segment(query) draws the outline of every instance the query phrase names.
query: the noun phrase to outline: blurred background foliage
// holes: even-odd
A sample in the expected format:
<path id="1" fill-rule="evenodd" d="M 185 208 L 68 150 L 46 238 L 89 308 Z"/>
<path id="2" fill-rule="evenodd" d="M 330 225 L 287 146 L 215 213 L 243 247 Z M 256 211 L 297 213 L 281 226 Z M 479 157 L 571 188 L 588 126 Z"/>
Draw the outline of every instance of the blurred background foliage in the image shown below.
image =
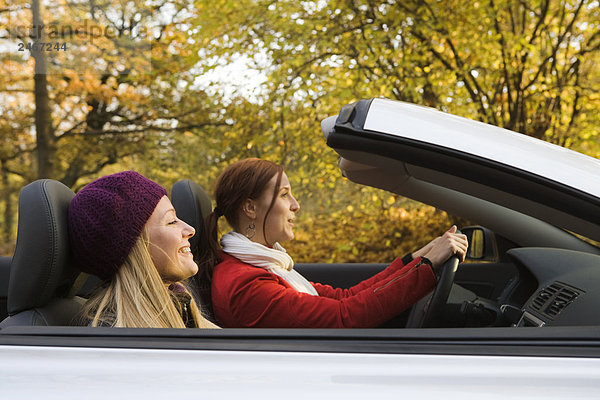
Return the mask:
<path id="1" fill-rule="evenodd" d="M 0 0 L 0 252 L 10 255 L 15 239 L 19 188 L 33 180 L 46 177 L 60 180 L 76 190 L 100 175 L 133 168 L 168 187 L 178 179 L 191 178 L 211 192 L 217 175 L 227 164 L 246 157 L 263 157 L 284 165 L 301 205 L 294 242 L 283 244 L 298 262 L 382 262 L 411 251 L 455 224 L 469 223 L 447 213 L 383 191 L 352 184 L 339 175 L 336 153 L 327 147 L 320 131 L 321 119 L 337 114 L 342 105 L 366 98 L 381 96 L 416 103 L 507 128 L 591 155 L 599 158 L 600 93 L 600 6 L 598 0 L 494 0 L 467 2 L 455 0 L 326 0 L 315 1 L 211 0 L 30 0 Z M 63 51 L 18 51 L 18 45 L 38 40 L 68 45 Z M 30 35 L 35 23 L 54 28 L 44 39 Z"/>

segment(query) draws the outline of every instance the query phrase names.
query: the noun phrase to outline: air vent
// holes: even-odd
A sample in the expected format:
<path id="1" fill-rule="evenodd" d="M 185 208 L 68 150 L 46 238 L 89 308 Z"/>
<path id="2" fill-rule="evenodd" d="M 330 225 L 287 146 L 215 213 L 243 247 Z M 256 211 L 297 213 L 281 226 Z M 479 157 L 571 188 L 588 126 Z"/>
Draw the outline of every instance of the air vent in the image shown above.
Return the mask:
<path id="1" fill-rule="evenodd" d="M 531 303 L 531 307 L 536 310 L 553 319 L 568 305 L 574 301 L 582 292 L 559 282 L 556 282 L 541 290 Z"/>

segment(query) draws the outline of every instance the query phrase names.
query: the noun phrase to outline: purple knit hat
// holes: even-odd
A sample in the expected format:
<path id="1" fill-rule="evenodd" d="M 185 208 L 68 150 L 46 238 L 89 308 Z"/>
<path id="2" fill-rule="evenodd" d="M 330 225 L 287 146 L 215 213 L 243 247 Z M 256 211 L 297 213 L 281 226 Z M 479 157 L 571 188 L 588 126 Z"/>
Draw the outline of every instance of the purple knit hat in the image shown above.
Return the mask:
<path id="1" fill-rule="evenodd" d="M 164 188 L 134 171 L 125 171 L 96 179 L 79 191 L 71 201 L 68 212 L 70 241 L 76 267 L 85 272 L 96 275 L 103 279 L 111 278 L 126 259 L 161 198 L 168 194 Z"/>

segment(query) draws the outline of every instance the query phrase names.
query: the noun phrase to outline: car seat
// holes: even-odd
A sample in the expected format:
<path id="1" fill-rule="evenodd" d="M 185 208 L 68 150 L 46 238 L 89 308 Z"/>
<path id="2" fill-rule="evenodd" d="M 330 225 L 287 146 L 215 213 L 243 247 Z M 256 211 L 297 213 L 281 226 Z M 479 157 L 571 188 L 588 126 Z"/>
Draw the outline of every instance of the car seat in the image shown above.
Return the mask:
<path id="1" fill-rule="evenodd" d="M 198 263 L 201 250 L 200 242 L 204 226 L 204 221 L 206 217 L 212 210 L 211 200 L 202 187 L 191 180 L 187 179 L 176 182 L 172 187 L 171 194 L 171 200 L 174 207 L 179 218 L 195 228 L 196 233 L 190 240 L 191 249 L 194 256 L 194 260 Z M 188 286 L 196 301 L 201 307 L 204 317 L 215 323 L 210 290 L 210 282 L 207 278 L 204 271 L 199 270 L 198 274 L 190 279 Z"/>
<path id="2" fill-rule="evenodd" d="M 7 304 L 8 317 L 0 323 L 0 328 L 16 325 L 72 325 L 76 316 L 84 303 L 84 299 L 71 295 L 77 290 L 76 285 L 85 274 L 81 274 L 73 268 L 70 259 L 67 212 L 69 204 L 74 195 L 72 190 L 60 182 L 48 179 L 41 179 L 27 185 L 20 191 L 19 203 L 18 226 L 16 248 L 11 262 Z"/>
<path id="3" fill-rule="evenodd" d="M 0 321 L 1 321 L 8 316 L 7 311 L 7 303 L 8 285 L 10 270 L 10 265 L 12 257 L 8 256 L 0 256 Z"/>

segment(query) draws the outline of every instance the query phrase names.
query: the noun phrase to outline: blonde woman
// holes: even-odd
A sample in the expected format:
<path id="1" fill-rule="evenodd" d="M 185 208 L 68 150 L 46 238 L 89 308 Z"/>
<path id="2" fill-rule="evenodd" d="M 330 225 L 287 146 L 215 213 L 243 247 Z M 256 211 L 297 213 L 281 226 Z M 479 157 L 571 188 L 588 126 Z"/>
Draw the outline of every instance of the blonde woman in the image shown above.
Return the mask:
<path id="1" fill-rule="evenodd" d="M 196 273 L 198 269 L 189 247 L 189 240 L 195 233 L 192 227 L 178 219 L 163 187 L 133 171 L 126 171 L 97 179 L 86 186 L 76 194 L 69 207 L 69 227 L 70 239 L 75 265 L 82 271 L 96 275 L 103 280 L 103 284 L 90 298 L 84 307 L 82 317 L 90 326 L 183 328 L 187 327 L 218 328 L 200 314 L 199 309 L 181 282 Z"/>

